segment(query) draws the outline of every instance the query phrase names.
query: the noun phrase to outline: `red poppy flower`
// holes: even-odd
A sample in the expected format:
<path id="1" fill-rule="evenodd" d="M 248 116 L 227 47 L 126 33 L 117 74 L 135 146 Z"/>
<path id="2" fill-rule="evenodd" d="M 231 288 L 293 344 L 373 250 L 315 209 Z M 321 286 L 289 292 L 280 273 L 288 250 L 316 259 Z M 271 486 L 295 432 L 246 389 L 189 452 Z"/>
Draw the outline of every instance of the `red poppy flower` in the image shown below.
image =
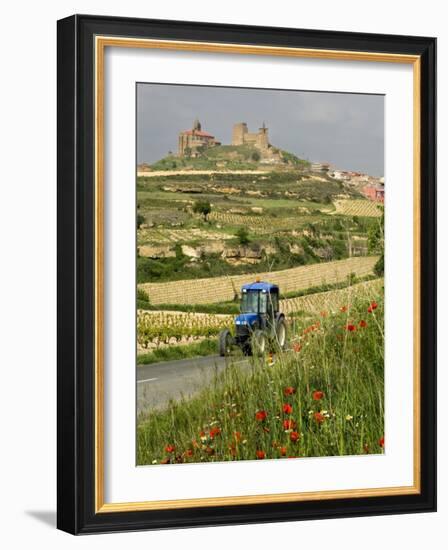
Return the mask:
<path id="1" fill-rule="evenodd" d="M 385 440 L 384 436 L 379 439 L 378 443 L 381 448 L 384 448 Z"/>
<path id="2" fill-rule="evenodd" d="M 173 453 L 175 450 L 175 446 L 170 444 L 168 444 L 167 446 L 166 444 L 165 451 L 169 453 Z"/>
<path id="3" fill-rule="evenodd" d="M 374 300 L 373 302 L 371 302 L 370 306 L 372 309 L 373 310 L 377 309 L 378 305 Z"/>
<path id="4" fill-rule="evenodd" d="M 185 452 L 185 456 L 189 457 L 193 456 L 193 450 L 191 449 L 187 449 Z"/>
<path id="5" fill-rule="evenodd" d="M 302 348 L 302 346 L 300 344 L 296 343 L 293 346 L 293 350 L 296 352 L 300 352 Z"/>
<path id="6" fill-rule="evenodd" d="M 346 326 L 346 330 L 350 331 L 351 332 L 355 331 L 356 329 L 356 328 L 353 324 L 349 324 L 347 325 Z"/>
<path id="7" fill-rule="evenodd" d="M 264 421 L 267 417 L 267 412 L 263 410 L 260 410 L 256 412 L 255 416 L 256 420 L 260 421 Z"/>
<path id="8" fill-rule="evenodd" d="M 363 328 L 367 327 L 367 322 L 365 320 L 361 320 L 359 323 L 359 325 L 362 329 Z"/>
<path id="9" fill-rule="evenodd" d="M 315 412 L 314 414 L 314 418 L 318 424 L 322 424 L 325 420 L 325 416 L 319 412 Z"/>
<path id="10" fill-rule="evenodd" d="M 280 448 L 280 452 L 281 456 L 286 456 L 287 450 L 288 449 L 284 446 Z"/>
<path id="11" fill-rule="evenodd" d="M 321 400 L 324 396 L 324 392 L 322 391 L 314 391 L 312 395 L 312 399 L 316 401 Z"/>
<path id="12" fill-rule="evenodd" d="M 265 452 L 261 450 L 257 450 L 256 453 L 257 460 L 258 459 L 264 459 L 265 457 Z"/>
<path id="13" fill-rule="evenodd" d="M 283 421 L 283 429 L 286 430 L 290 430 L 295 428 L 296 426 L 296 424 L 294 420 L 290 419 L 287 419 Z"/>
<path id="14" fill-rule="evenodd" d="M 221 434 L 221 428 L 217 427 L 213 427 L 210 431 L 210 438 L 212 439 L 216 437 L 216 436 Z"/>
<path id="15" fill-rule="evenodd" d="M 300 437 L 300 433 L 296 431 L 294 431 L 290 433 L 290 439 L 292 442 L 296 442 Z"/>
<path id="16" fill-rule="evenodd" d="M 290 404 L 286 403 L 284 403 L 282 409 L 283 407 L 283 412 L 286 414 L 291 414 L 293 409 L 293 408 Z"/>
<path id="17" fill-rule="evenodd" d="M 347 306 L 342 306 L 340 309 L 341 312 L 347 312 L 347 308 L 348 310 Z"/>
<path id="18" fill-rule="evenodd" d="M 284 388 L 284 394 L 287 395 L 293 395 L 295 392 L 296 391 L 294 387 L 290 386 Z"/>

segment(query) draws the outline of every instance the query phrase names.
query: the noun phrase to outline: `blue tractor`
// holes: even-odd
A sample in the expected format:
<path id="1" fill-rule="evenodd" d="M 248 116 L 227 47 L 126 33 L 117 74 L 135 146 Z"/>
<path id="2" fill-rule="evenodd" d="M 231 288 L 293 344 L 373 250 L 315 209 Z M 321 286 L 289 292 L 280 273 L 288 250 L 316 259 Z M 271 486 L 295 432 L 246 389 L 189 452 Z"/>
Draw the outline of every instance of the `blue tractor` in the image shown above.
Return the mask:
<path id="1" fill-rule="evenodd" d="M 222 330 L 219 335 L 219 352 L 222 357 L 230 354 L 232 346 L 236 345 L 242 349 L 245 354 L 249 355 L 262 356 L 270 347 L 282 350 L 286 348 L 287 330 L 285 316 L 279 310 L 279 289 L 277 285 L 265 282 L 256 281 L 242 286 L 241 297 L 240 313 L 235 319 L 235 337 L 229 329 Z"/>

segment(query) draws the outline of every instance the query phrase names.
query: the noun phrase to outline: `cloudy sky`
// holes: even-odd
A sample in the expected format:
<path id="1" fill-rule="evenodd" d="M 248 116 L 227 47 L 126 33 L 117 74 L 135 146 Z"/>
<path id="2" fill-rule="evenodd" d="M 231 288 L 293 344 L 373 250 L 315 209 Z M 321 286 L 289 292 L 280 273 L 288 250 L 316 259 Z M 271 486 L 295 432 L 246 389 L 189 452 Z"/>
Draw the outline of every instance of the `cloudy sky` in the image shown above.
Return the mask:
<path id="1" fill-rule="evenodd" d="M 167 155 L 168 151 L 177 152 L 177 138 L 179 131 L 191 128 L 196 117 L 200 120 L 203 130 L 208 131 L 224 144 L 231 144 L 232 125 L 237 122 L 246 122 L 250 131 L 257 131 L 264 121 L 269 129 L 270 143 L 311 161 L 328 162 L 339 168 L 363 172 L 376 176 L 384 176 L 384 96 L 374 95 L 292 91 L 151 84 L 137 84 L 137 162 L 153 162 Z"/>

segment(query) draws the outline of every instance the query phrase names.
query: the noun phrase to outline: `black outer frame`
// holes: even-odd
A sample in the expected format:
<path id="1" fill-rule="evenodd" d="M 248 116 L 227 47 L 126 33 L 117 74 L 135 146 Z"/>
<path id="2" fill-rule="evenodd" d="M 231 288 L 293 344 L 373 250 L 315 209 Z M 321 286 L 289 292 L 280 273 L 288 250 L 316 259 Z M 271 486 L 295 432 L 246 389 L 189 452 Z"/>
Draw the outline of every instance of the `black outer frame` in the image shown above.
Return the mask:
<path id="1" fill-rule="evenodd" d="M 57 527 L 72 534 L 217 525 L 239 524 L 436 511 L 436 148 L 436 38 L 261 27 L 78 15 L 58 21 L 57 69 L 58 158 L 58 293 L 57 460 Z M 94 64 L 94 35 L 198 41 L 419 55 L 421 59 L 421 432 L 421 493 L 417 495 L 353 498 L 320 501 L 255 504 L 164 510 L 104 513 L 95 514 L 94 509 L 94 397 Z"/>

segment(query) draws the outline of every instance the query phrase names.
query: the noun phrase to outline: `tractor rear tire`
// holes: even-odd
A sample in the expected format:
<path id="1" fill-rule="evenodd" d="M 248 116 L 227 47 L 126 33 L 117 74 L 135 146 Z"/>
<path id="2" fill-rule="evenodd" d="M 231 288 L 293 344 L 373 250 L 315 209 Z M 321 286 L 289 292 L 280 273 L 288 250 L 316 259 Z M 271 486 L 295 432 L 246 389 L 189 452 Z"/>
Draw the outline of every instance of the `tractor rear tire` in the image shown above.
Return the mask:
<path id="1" fill-rule="evenodd" d="M 287 327 L 285 319 L 282 317 L 278 322 L 276 326 L 276 331 L 275 342 L 278 347 L 282 351 L 286 349 L 287 343 Z"/>
<path id="2" fill-rule="evenodd" d="M 223 329 L 219 334 L 219 353 L 222 357 L 230 355 L 233 342 L 233 339 L 229 329 Z"/>
<path id="3" fill-rule="evenodd" d="M 266 334 L 261 330 L 255 330 L 251 338 L 251 347 L 252 355 L 259 357 L 263 356 L 266 352 L 268 344 Z"/>

